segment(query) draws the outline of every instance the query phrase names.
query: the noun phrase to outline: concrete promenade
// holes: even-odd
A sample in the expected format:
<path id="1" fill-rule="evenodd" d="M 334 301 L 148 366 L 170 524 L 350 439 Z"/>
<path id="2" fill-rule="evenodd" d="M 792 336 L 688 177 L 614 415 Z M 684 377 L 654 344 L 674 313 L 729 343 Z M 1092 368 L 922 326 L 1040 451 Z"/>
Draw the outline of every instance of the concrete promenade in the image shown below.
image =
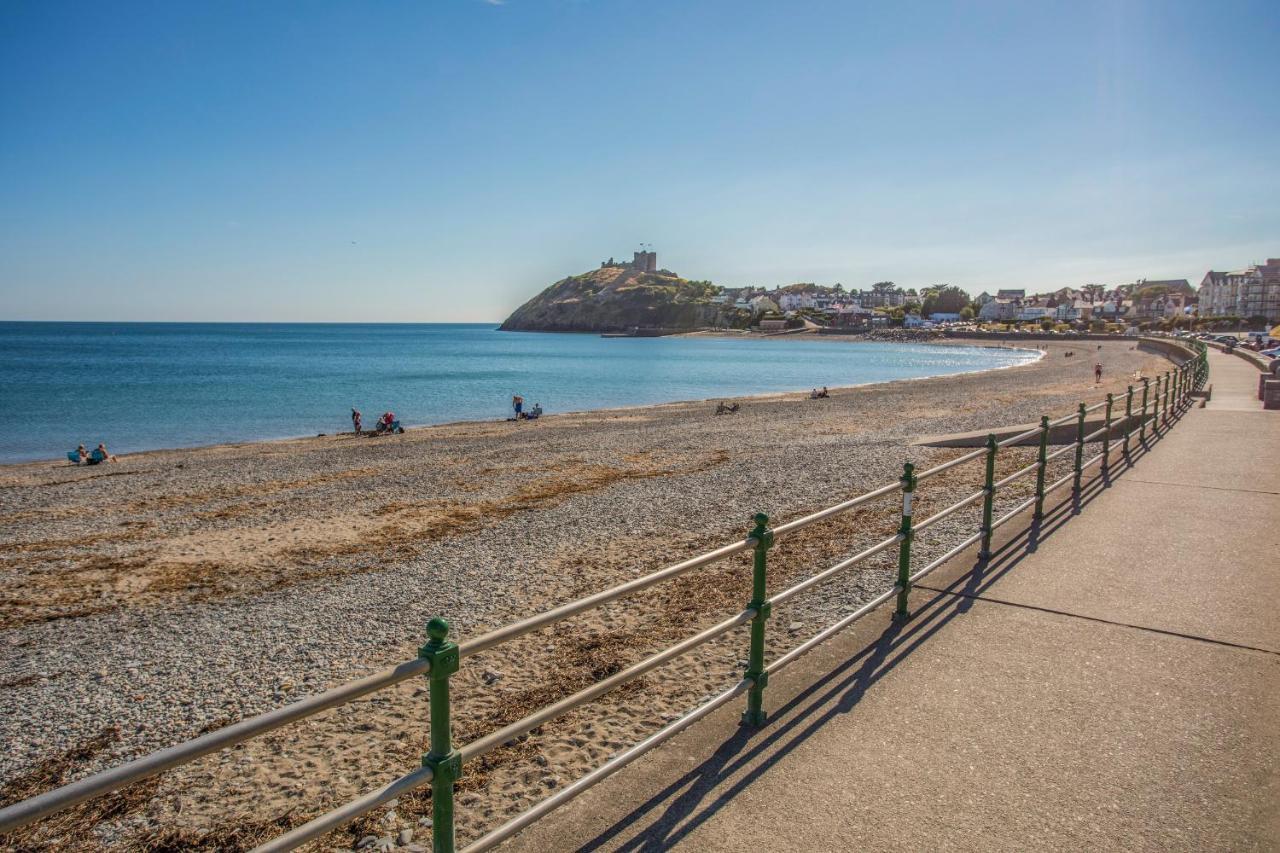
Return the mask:
<path id="1" fill-rule="evenodd" d="M 1185 412 L 1169 433 L 1105 480 L 1096 465 L 1077 505 L 1066 495 L 1037 529 L 1018 519 L 1004 527 L 995 557 L 983 568 L 967 553 L 930 576 L 912 595 L 913 619 L 896 627 L 886 606 L 775 678 L 765 693 L 770 722 L 757 732 L 737 727 L 738 704 L 723 710 L 532 827 L 505 850 L 1022 850 L 1031 849 L 1280 850 L 1280 412 L 1264 412 L 1254 397 L 1257 371 L 1239 358 L 1211 351 L 1212 402 Z"/>

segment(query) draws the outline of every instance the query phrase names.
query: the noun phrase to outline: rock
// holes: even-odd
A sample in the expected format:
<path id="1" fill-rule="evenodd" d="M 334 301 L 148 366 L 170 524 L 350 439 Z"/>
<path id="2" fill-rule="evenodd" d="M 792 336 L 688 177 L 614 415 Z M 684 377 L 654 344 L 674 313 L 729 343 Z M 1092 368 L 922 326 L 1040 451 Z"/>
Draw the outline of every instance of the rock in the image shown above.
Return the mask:
<path id="1" fill-rule="evenodd" d="M 390 810 L 385 813 L 380 820 L 380 824 L 385 828 L 390 829 L 394 829 L 398 827 L 400 822 L 398 814 L 395 810 Z"/>
<path id="2" fill-rule="evenodd" d="M 432 826 L 432 819 L 425 817 L 419 819 L 418 824 L 420 827 L 429 828 Z"/>
<path id="3" fill-rule="evenodd" d="M 647 272 L 621 267 L 602 267 L 555 283 L 517 309 L 502 323 L 501 330 L 578 331 L 622 331 L 639 326 L 676 330 L 686 330 L 711 326 L 745 327 L 751 318 L 751 312 L 711 302 L 712 294 L 706 284 L 683 279 L 666 271 Z"/>
<path id="4" fill-rule="evenodd" d="M 400 846 L 404 846 L 409 844 L 413 841 L 414 835 L 414 830 L 411 828 L 401 829 L 397 836 L 397 844 Z"/>
<path id="5" fill-rule="evenodd" d="M 360 839 L 356 844 L 354 849 L 359 850 L 369 847 L 377 843 L 378 839 L 377 836 L 371 835 L 367 835 Z"/>
<path id="6" fill-rule="evenodd" d="M 483 670 L 482 677 L 487 684 L 492 684 L 498 681 L 503 677 L 501 673 L 493 670 Z"/>

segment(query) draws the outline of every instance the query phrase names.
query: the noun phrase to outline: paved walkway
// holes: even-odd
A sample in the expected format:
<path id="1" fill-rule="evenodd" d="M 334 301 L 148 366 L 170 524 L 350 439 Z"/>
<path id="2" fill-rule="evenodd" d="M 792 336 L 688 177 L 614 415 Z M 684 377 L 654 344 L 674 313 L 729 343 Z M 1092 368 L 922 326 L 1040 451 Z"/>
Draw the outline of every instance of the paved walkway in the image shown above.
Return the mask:
<path id="1" fill-rule="evenodd" d="M 911 597 L 916 617 L 896 628 L 883 609 L 775 678 L 765 695 L 771 718 L 765 729 L 750 733 L 735 726 L 739 707 L 726 708 L 511 841 L 508 849 L 548 851 L 569 849 L 725 851 L 981 849 L 1280 850 L 1280 414 L 1248 403 L 1257 372 L 1237 357 L 1210 353 L 1215 398 L 1206 409 L 1190 409 L 1167 435 L 1106 484 L 1098 476 L 1085 488 L 1078 514 L 1069 502 L 1059 505 L 1038 532 L 1011 530 L 986 569 L 960 558 L 933 575 Z"/>

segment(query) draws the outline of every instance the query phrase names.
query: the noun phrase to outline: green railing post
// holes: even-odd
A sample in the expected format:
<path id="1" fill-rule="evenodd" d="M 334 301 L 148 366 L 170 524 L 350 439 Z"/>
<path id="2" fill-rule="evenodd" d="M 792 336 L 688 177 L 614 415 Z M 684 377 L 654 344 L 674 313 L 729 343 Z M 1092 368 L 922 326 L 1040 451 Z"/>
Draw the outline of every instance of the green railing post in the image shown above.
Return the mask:
<path id="1" fill-rule="evenodd" d="M 1078 493 L 1081 487 L 1085 429 L 1086 406 L 1082 401 L 1078 408 L 1076 451 L 1075 452 L 1073 489 Z"/>
<path id="2" fill-rule="evenodd" d="M 900 543 L 897 585 L 899 589 L 896 608 L 893 617 L 896 621 L 909 618 L 908 599 L 911 587 L 911 546 L 914 535 L 912 521 L 912 501 L 917 482 L 912 462 L 905 462 L 903 468 L 903 474 L 901 478 L 903 497 L 903 506 L 899 534 L 903 537 Z"/>
<path id="3" fill-rule="evenodd" d="M 1170 425 L 1170 408 L 1171 388 L 1173 377 L 1171 373 L 1166 373 L 1166 379 L 1165 383 L 1163 407 L 1164 421 L 1166 428 Z"/>
<path id="4" fill-rule="evenodd" d="M 1159 437 L 1161 423 L 1160 418 L 1161 410 L 1162 376 L 1156 377 L 1155 390 L 1152 402 L 1153 415 L 1152 418 L 1152 429 L 1153 437 Z"/>
<path id="5" fill-rule="evenodd" d="M 1130 457 L 1130 440 L 1132 429 L 1131 423 L 1132 415 L 1132 408 L 1134 392 L 1133 385 L 1127 386 L 1125 415 L 1125 423 L 1123 443 L 1123 456 L 1127 463 Z"/>
<path id="6" fill-rule="evenodd" d="M 423 765 L 432 769 L 431 785 L 433 853 L 454 853 L 454 816 L 453 799 L 455 783 L 461 773 L 461 754 L 452 748 L 450 722 L 450 694 L 449 677 L 459 669 L 459 654 L 457 645 L 447 640 L 450 625 L 443 619 L 436 617 L 427 623 L 428 643 L 419 649 L 418 656 L 431 662 L 428 674 L 430 718 L 430 749 L 421 761 Z"/>
<path id="7" fill-rule="evenodd" d="M 1037 461 L 1038 465 L 1037 470 L 1036 482 L 1034 520 L 1042 520 L 1044 515 L 1043 508 L 1045 493 L 1045 485 L 1047 462 L 1047 448 L 1050 428 L 1048 415 L 1044 415 L 1041 419 L 1041 428 Z"/>
<path id="8" fill-rule="evenodd" d="M 1103 460 L 1102 464 L 1104 472 L 1109 471 L 1109 459 L 1112 419 L 1112 411 L 1114 402 L 1112 393 L 1106 394 L 1105 421 L 1104 423 L 1105 429 L 1103 437 Z"/>
<path id="9" fill-rule="evenodd" d="M 752 682 L 747 694 L 748 706 L 742 717 L 743 725 L 760 726 L 765 722 L 766 714 L 763 709 L 763 690 L 767 685 L 768 675 L 764 665 L 765 625 L 771 613 L 771 606 L 767 600 L 767 553 L 774 543 L 774 534 L 768 526 L 769 517 L 763 513 L 757 513 L 754 517 L 755 525 L 749 536 L 756 541 L 753 556 L 752 599 L 748 606 L 755 611 L 750 630 L 750 646 L 748 664 L 744 677 Z"/>
<path id="10" fill-rule="evenodd" d="M 1142 399 L 1139 435 L 1140 443 L 1145 444 L 1146 439 L 1145 435 L 1146 431 L 1149 384 L 1149 378 L 1143 377 Z"/>
<path id="11" fill-rule="evenodd" d="M 987 452 L 986 456 L 983 506 L 982 537 L 979 558 L 985 560 L 989 559 L 991 552 L 990 547 L 991 543 L 995 488 L 994 484 L 997 443 L 994 434 L 989 434 L 986 444 Z"/>

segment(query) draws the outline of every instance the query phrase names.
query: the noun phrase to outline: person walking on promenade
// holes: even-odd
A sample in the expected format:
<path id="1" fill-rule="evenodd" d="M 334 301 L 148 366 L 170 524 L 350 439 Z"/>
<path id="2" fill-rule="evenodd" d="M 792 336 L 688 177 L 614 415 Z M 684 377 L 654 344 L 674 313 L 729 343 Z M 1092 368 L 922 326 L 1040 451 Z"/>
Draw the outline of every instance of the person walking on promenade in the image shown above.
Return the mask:
<path id="1" fill-rule="evenodd" d="M 1095 363 L 1094 367 L 1095 379 L 1095 384 L 1100 384 L 1102 376 L 1103 371 L 1103 367 L 1101 363 Z"/>
<path id="2" fill-rule="evenodd" d="M 362 415 L 360 411 L 353 407 L 351 413 L 351 418 L 355 434 L 359 435 L 362 434 Z"/>

